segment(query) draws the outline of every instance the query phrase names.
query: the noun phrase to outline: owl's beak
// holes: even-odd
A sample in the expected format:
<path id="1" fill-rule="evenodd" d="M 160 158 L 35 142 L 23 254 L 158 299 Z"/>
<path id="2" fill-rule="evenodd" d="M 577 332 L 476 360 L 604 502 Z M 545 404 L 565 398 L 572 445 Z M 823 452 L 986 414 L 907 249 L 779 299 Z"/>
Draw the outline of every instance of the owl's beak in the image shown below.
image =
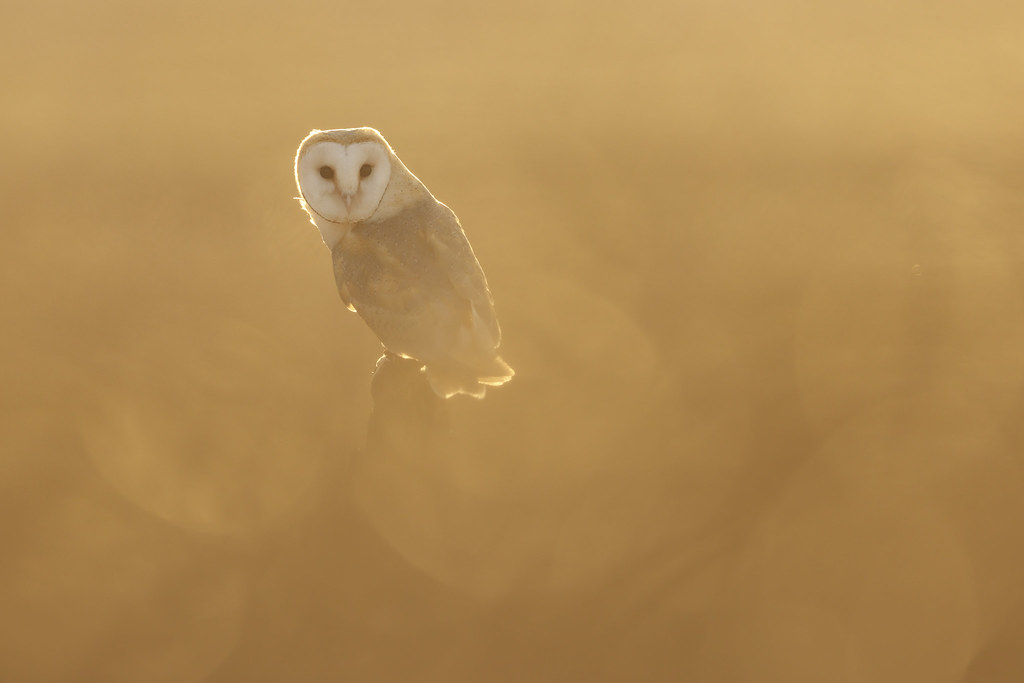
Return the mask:
<path id="1" fill-rule="evenodd" d="M 351 210 L 351 205 L 353 197 L 352 195 L 347 193 L 342 193 L 342 197 L 346 206 L 346 210 Z"/>

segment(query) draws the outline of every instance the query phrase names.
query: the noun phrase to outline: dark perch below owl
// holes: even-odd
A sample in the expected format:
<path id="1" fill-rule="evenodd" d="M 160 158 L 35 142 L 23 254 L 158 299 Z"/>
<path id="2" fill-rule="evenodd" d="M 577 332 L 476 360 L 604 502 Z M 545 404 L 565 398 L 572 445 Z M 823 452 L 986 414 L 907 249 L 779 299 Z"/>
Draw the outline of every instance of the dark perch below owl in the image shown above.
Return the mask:
<path id="1" fill-rule="evenodd" d="M 374 405 L 367 427 L 367 452 L 371 454 L 397 451 L 419 453 L 446 447 L 451 431 L 447 402 L 434 392 L 419 362 L 386 353 L 378 360 L 371 382 L 371 394 Z"/>

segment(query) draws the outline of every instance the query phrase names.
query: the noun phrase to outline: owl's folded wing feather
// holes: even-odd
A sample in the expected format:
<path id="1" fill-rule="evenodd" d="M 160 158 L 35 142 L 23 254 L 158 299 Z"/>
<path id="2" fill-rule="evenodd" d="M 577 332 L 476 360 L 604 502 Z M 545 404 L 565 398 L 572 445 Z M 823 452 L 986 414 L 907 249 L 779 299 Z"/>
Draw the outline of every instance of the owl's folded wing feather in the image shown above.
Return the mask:
<path id="1" fill-rule="evenodd" d="M 429 228 L 424 230 L 423 234 L 438 264 L 442 265 L 454 290 L 470 304 L 470 323 L 473 327 L 482 326 L 493 341 L 493 346 L 497 347 L 500 341 L 500 329 L 494 309 L 493 300 L 483 271 L 455 214 L 443 204 L 438 203 L 438 211 Z"/>

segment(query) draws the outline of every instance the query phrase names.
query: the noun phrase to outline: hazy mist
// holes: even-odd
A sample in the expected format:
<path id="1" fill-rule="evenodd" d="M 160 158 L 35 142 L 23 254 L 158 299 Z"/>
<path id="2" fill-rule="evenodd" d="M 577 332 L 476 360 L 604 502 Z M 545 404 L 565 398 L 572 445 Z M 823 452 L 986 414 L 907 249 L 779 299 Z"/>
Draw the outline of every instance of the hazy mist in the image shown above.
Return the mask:
<path id="1" fill-rule="evenodd" d="M 1024 12 L 1021 2 L 813 1 L 464 2 L 95 2 L 6 0 L 0 7 L 0 379 L 0 681 L 124 683 L 650 681 L 718 683 L 1020 683 L 1024 675 Z M 329 252 L 295 200 L 293 153 L 310 128 L 377 127 L 409 168 L 458 215 L 489 278 L 515 379 L 483 399 L 434 400 L 415 368 L 391 363 L 371 379 L 380 344 L 336 294 Z"/>

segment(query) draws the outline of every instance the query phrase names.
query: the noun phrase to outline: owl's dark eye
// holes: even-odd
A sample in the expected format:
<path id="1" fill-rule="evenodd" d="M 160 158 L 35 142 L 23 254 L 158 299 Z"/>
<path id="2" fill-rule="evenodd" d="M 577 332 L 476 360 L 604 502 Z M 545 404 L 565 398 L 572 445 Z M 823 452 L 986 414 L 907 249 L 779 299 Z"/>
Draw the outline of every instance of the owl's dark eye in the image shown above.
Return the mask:
<path id="1" fill-rule="evenodd" d="M 360 177 L 365 178 L 369 176 L 373 170 L 373 166 L 367 163 L 362 165 L 360 169 Z"/>
<path id="2" fill-rule="evenodd" d="M 330 180 L 334 178 L 335 172 L 333 168 L 327 165 L 319 167 L 319 173 L 322 178 Z"/>

